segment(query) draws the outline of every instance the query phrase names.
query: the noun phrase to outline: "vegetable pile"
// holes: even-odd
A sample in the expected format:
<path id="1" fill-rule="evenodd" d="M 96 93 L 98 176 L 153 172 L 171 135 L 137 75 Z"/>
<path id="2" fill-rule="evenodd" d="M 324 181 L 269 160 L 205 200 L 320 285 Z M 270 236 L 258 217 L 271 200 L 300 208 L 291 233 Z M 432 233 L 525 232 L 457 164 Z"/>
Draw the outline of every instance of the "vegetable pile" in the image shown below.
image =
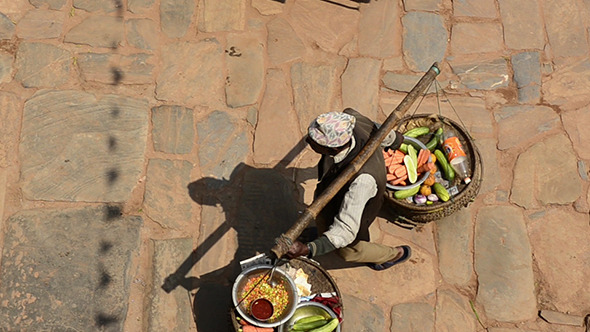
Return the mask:
<path id="1" fill-rule="evenodd" d="M 290 327 L 289 332 L 300 332 L 304 331 L 311 332 L 330 332 L 335 330 L 339 323 L 338 318 L 331 318 L 327 319 L 321 315 L 314 315 L 303 318 L 297 320 L 294 325 Z"/>
<path id="2" fill-rule="evenodd" d="M 249 312 L 251 303 L 256 300 L 261 298 L 269 300 L 272 304 L 274 310 L 273 314 L 269 319 L 269 321 L 273 321 L 282 315 L 286 308 L 289 302 L 289 295 L 284 284 L 284 280 L 280 280 L 276 286 L 271 286 L 268 282 L 268 275 L 260 275 L 262 276 L 255 277 L 248 280 L 242 292 L 242 298 L 246 297 L 243 301 L 243 305 Z"/>

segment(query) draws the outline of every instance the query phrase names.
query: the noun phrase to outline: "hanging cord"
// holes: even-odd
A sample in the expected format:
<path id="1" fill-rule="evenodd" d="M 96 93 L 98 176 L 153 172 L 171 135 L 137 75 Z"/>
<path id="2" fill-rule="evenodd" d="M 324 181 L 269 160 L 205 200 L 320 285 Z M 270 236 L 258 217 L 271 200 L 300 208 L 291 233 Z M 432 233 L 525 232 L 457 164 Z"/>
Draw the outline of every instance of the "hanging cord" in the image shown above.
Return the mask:
<path id="1" fill-rule="evenodd" d="M 426 89 L 425 89 L 423 94 L 414 110 L 410 116 L 409 116 L 410 118 L 414 116 L 418 110 L 421 104 L 428 92 L 433 83 L 433 82 L 437 82 L 435 78 Z M 398 132 L 402 125 L 402 123 L 400 120 L 399 122 L 396 129 L 394 129 Z"/>

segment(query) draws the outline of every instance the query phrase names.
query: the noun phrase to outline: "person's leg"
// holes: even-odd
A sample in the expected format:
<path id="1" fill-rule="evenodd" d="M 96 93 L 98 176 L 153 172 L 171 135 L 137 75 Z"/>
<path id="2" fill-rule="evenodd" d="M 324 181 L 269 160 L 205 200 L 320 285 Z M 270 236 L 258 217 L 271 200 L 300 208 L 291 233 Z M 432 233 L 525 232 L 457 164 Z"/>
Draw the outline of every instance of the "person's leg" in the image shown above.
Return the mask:
<path id="1" fill-rule="evenodd" d="M 357 242 L 343 248 L 338 249 L 337 253 L 347 262 L 368 263 L 381 264 L 395 259 L 400 257 L 405 253 L 401 247 L 392 247 L 380 244 L 363 241 L 357 241 Z"/>

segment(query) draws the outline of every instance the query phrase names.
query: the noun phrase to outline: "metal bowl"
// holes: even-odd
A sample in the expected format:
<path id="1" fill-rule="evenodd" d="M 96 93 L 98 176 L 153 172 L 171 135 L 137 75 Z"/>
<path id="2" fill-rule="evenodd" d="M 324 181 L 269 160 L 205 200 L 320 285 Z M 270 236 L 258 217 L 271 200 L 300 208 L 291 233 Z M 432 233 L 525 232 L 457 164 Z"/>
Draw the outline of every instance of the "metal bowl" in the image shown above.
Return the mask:
<path id="1" fill-rule="evenodd" d="M 321 315 L 328 319 L 333 318 L 337 318 L 337 315 L 327 306 L 317 302 L 307 301 L 300 303 L 297 307 L 294 313 L 291 318 L 284 323 L 278 327 L 278 332 L 284 332 L 288 331 L 290 326 L 300 319 L 311 316 L 317 315 Z M 339 332 L 341 331 L 340 323 L 334 331 Z"/>
<path id="2" fill-rule="evenodd" d="M 241 303 L 236 309 L 241 317 L 253 325 L 261 327 L 275 327 L 282 324 L 291 318 L 295 312 L 299 299 L 297 289 L 294 281 L 286 272 L 279 268 L 276 268 L 272 278 L 272 280 L 283 283 L 288 294 L 288 304 L 283 313 L 278 317 L 272 320 L 267 320 L 263 322 L 258 320 L 249 314 L 247 309 L 244 303 Z M 249 280 L 253 278 L 256 278 L 267 273 L 272 267 L 271 265 L 256 265 L 244 270 L 236 279 L 232 288 L 232 297 L 233 305 L 236 306 L 241 299 L 244 288 Z"/>
<path id="3" fill-rule="evenodd" d="M 411 189 L 421 185 L 429 176 L 429 172 L 425 172 L 415 183 L 404 186 L 390 185 L 392 184 L 387 183 L 386 186 L 388 189 L 397 190 L 402 190 Z M 404 143 L 412 145 L 418 149 L 427 149 L 426 145 L 419 140 L 415 138 L 404 136 Z M 432 160 L 430 156 L 428 162 Z"/>

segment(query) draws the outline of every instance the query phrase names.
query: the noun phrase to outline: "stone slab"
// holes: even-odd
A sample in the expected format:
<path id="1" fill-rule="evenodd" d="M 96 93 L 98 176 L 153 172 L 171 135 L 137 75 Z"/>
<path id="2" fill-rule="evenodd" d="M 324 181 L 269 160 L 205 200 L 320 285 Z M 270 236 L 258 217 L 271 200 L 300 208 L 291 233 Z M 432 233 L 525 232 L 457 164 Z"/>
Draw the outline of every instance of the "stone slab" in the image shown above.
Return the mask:
<path id="1" fill-rule="evenodd" d="M 30 3 L 34 6 L 38 8 L 44 6 L 44 5 L 48 5 L 50 9 L 58 10 L 62 8 L 66 3 L 66 0 L 29 0 Z"/>
<path id="2" fill-rule="evenodd" d="M 178 103 L 182 105 L 203 105 L 212 102 L 222 100 L 224 77 L 222 70 L 223 59 L 221 47 L 217 39 L 208 39 L 193 43 L 182 42 L 171 44 L 161 54 L 162 68 L 156 80 L 156 93 L 157 99 Z"/>
<path id="3" fill-rule="evenodd" d="M 452 33 L 452 38 L 450 44 L 452 54 L 455 55 L 474 54 L 485 53 L 500 52 L 504 46 L 502 25 L 499 23 L 483 23 L 479 22 L 477 23 L 461 22 L 453 25 L 451 35 Z"/>
<path id="4" fill-rule="evenodd" d="M 343 302 L 344 307 L 349 308 L 355 308 L 355 310 L 346 311 L 346 330 L 363 332 L 378 331 L 386 331 L 385 319 L 383 311 L 380 307 L 374 304 L 357 297 L 345 294 Z"/>
<path id="5" fill-rule="evenodd" d="M 497 142 L 495 138 L 480 138 L 475 140 L 475 143 L 481 154 L 482 162 L 484 169 L 483 168 L 482 184 L 480 188 L 479 194 L 485 194 L 496 190 L 501 183 L 503 177 L 500 168 L 497 146 Z"/>
<path id="6" fill-rule="evenodd" d="M 120 18 L 111 16 L 99 16 L 90 16 L 74 27 L 67 32 L 64 39 L 64 42 L 69 43 L 89 45 L 93 47 L 116 48 L 120 43 L 124 35 L 124 27 L 123 22 Z"/>
<path id="7" fill-rule="evenodd" d="M 15 32 L 16 28 L 16 26 L 14 22 L 8 17 L 2 13 L 0 13 L 0 40 L 5 39 L 11 39 Z"/>
<path id="8" fill-rule="evenodd" d="M 473 267 L 473 256 L 470 247 L 473 240 L 473 226 L 472 217 L 474 212 L 467 207 L 456 212 L 451 216 L 442 219 L 437 221 L 436 234 L 436 238 L 439 266 L 439 270 L 444 280 L 448 283 L 459 287 L 467 285 L 471 279 Z"/>
<path id="9" fill-rule="evenodd" d="M 198 143 L 199 149 L 198 153 L 201 171 L 204 176 L 211 176 L 218 179 L 230 179 L 233 172 L 236 167 L 245 160 L 250 150 L 250 145 L 249 138 L 245 129 L 238 125 L 236 121 L 231 118 L 228 113 L 220 111 L 214 111 L 201 121 L 197 123 Z"/>
<path id="10" fill-rule="evenodd" d="M 193 250 L 192 239 L 188 238 L 177 238 L 179 239 L 151 240 L 151 244 L 153 248 L 152 267 L 152 284 L 150 300 L 148 326 L 147 331 L 153 332 L 164 331 L 187 331 L 194 325 L 191 308 L 192 304 L 184 288 L 178 287 L 167 294 L 161 287 L 165 279 L 176 271 Z"/>
<path id="11" fill-rule="evenodd" d="M 257 163 L 270 164 L 274 164 L 284 159 L 287 155 L 298 143 L 303 134 L 300 131 L 297 115 L 291 103 L 290 93 L 286 75 L 281 71 L 277 69 L 269 69 L 265 79 L 266 83 L 266 87 L 259 110 L 256 134 L 254 140 L 254 158 Z M 279 133 L 276 129 L 281 128 Z"/>
<path id="12" fill-rule="evenodd" d="M 372 2 L 370 6 L 361 6 L 361 15 L 359 24 L 358 43 L 359 52 L 361 56 L 379 58 L 385 58 L 401 55 L 401 44 L 402 30 L 401 21 L 399 20 L 400 10 L 398 3 L 387 1 Z"/>
<path id="13" fill-rule="evenodd" d="M 227 72 L 225 88 L 227 106 L 234 108 L 255 104 L 259 99 L 262 90 L 265 73 L 263 43 L 255 35 L 235 34 L 228 34 L 227 39 L 227 47 L 230 51 L 225 53 L 225 61 L 227 68 Z"/>
<path id="14" fill-rule="evenodd" d="M 154 50 L 158 48 L 159 44 L 158 32 L 158 28 L 155 22 L 149 19 L 130 19 L 126 21 L 127 40 L 130 45 L 137 48 L 148 50 Z"/>
<path id="15" fill-rule="evenodd" d="M 154 61 L 151 55 L 147 54 L 132 54 L 127 56 L 115 54 L 95 53 L 83 53 L 78 55 L 76 62 L 81 72 L 82 76 L 86 81 L 90 81 L 114 85 L 121 84 L 153 84 Z"/>
<path id="16" fill-rule="evenodd" d="M 194 271 L 199 275 L 218 275 L 223 274 L 223 269 L 234 260 L 236 253 L 239 248 L 238 238 L 239 234 L 233 226 L 228 223 L 229 211 L 229 206 L 222 204 L 226 202 L 224 200 L 218 205 L 204 205 L 202 208 L 198 242 L 196 251 L 198 259 L 195 265 Z M 248 256 L 251 257 L 255 255 L 255 253 Z"/>
<path id="17" fill-rule="evenodd" d="M 335 96 L 337 92 L 336 65 L 311 64 L 302 62 L 294 64 L 291 68 L 291 84 L 293 91 L 294 106 L 299 119 L 300 133 L 306 133 L 308 125 L 320 114 L 332 111 Z"/>
<path id="18" fill-rule="evenodd" d="M 540 310 L 539 315 L 541 317 L 550 323 L 560 324 L 565 325 L 580 326 L 580 327 L 584 326 L 584 316 L 578 316 L 559 312 L 550 310 Z"/>
<path id="19" fill-rule="evenodd" d="M 470 307 L 469 300 L 463 296 L 451 290 L 443 290 L 437 292 L 436 317 L 435 325 L 437 331 L 471 332 L 473 331 L 477 331 L 477 324 L 475 320 L 475 315 Z"/>
<path id="20" fill-rule="evenodd" d="M 483 306 L 487 318 L 505 322 L 516 322 L 535 318 L 537 311 L 537 303 L 534 291 L 534 279 L 532 267 L 532 254 L 521 210 L 511 206 L 490 206 L 481 208 L 477 215 L 474 240 L 475 260 L 475 271 L 478 277 L 478 288 L 476 300 Z"/>
<path id="21" fill-rule="evenodd" d="M 498 0 L 501 18 L 503 26 L 504 40 L 508 48 L 520 50 L 539 49 L 543 49 L 545 44 L 544 25 L 539 2 L 535 0 Z"/>
<path id="22" fill-rule="evenodd" d="M 590 142 L 590 131 L 586 129 L 590 127 L 590 117 L 586 116 L 590 112 L 590 108 L 586 107 L 580 109 L 561 113 L 561 118 L 566 132 L 568 136 L 572 141 L 575 153 L 583 159 L 590 159 L 590 152 L 586 147 L 586 142 Z"/>
<path id="23" fill-rule="evenodd" d="M 73 7 L 75 8 L 84 10 L 90 12 L 94 12 L 101 11 L 107 13 L 113 12 L 117 10 L 117 0 L 73 0 Z"/>
<path id="24" fill-rule="evenodd" d="M 122 202 L 128 200 L 142 172 L 148 125 L 148 108 L 147 101 L 112 95 L 108 95 L 97 97 L 88 93 L 67 90 L 63 91 L 42 90 L 34 95 L 25 103 L 20 145 L 22 193 L 29 199 L 56 201 L 115 202 Z"/>
<path id="25" fill-rule="evenodd" d="M 442 5 L 441 0 L 405 0 L 403 3 L 405 11 L 410 11 L 414 10 L 419 11 L 428 11 L 433 12 L 441 9 Z"/>
<path id="26" fill-rule="evenodd" d="M 18 141 L 22 115 L 20 103 L 17 95 L 8 92 L 0 91 L 0 123 L 2 123 L 2 129 L 0 132 L 0 168 L 5 168 L 16 162 Z"/>
<path id="27" fill-rule="evenodd" d="M 152 138 L 155 150 L 166 153 L 179 154 L 189 154 L 192 150 L 195 137 L 193 110 L 181 106 L 165 105 L 152 108 L 152 122 L 153 126 L 152 133 Z"/>
<path id="28" fill-rule="evenodd" d="M 466 62 L 451 61 L 450 64 L 454 73 L 459 76 L 461 84 L 468 89 L 492 90 L 509 85 L 510 77 L 507 63 L 505 59 L 501 58 L 499 59 L 487 60 L 465 63 Z"/>
<path id="29" fill-rule="evenodd" d="M 162 32 L 170 38 L 179 38 L 185 36 L 192 21 L 192 17 L 195 11 L 195 2 L 191 0 L 161 0 L 160 5 L 160 23 Z"/>
<path id="30" fill-rule="evenodd" d="M 434 332 L 435 309 L 431 304 L 425 303 L 414 302 L 412 303 L 404 303 L 393 306 L 391 310 L 391 325 L 390 332 Z"/>
<path id="31" fill-rule="evenodd" d="M 294 29 L 303 40 L 307 43 L 314 43 L 326 52 L 337 54 L 354 36 L 358 25 L 360 16 L 358 11 L 349 9 L 322 1 L 308 0 L 295 1 L 290 9 L 290 21 Z"/>
<path id="32" fill-rule="evenodd" d="M 110 207 L 88 207 L 75 209 L 42 209 L 21 211 L 9 218 L 5 225 L 5 243 L 2 260 L 0 291 L 0 328 L 4 330 L 24 330 L 39 331 L 43 330 L 80 331 L 91 329 L 109 331 L 123 331 L 128 305 L 129 288 L 131 281 L 131 259 L 138 252 L 140 228 L 143 220 L 137 216 L 115 216 L 110 212 Z"/>
<path id="33" fill-rule="evenodd" d="M 268 0 L 252 0 L 251 6 L 254 8 L 262 15 L 268 16 L 269 15 L 274 15 L 282 13 L 285 6 L 284 4 L 280 3 L 280 1 Z"/>
<path id="34" fill-rule="evenodd" d="M 199 30 L 206 32 L 233 31 L 231 30 L 241 31 L 244 29 L 246 18 L 245 12 L 246 8 L 245 0 L 229 0 L 225 1 L 211 0 L 203 0 L 199 5 L 200 11 Z"/>
<path id="35" fill-rule="evenodd" d="M 523 145 L 538 139 L 544 132 L 549 131 L 560 125 L 560 117 L 552 108 L 545 106 L 526 106 L 508 106 L 502 107 L 499 111 L 494 114 L 498 127 L 498 150 L 504 150 Z M 525 121 L 527 125 L 522 125 Z"/>
<path id="36" fill-rule="evenodd" d="M 39 39 L 56 38 L 61 35 L 65 17 L 65 13 L 52 10 L 31 10 L 19 21 L 16 27 L 16 33 L 19 38 L 26 39 Z"/>
<path id="37" fill-rule="evenodd" d="M 276 17 L 267 24 L 268 33 L 267 42 L 267 50 L 269 59 L 272 65 L 277 65 L 302 58 L 306 51 L 305 46 L 301 40 L 297 35 L 288 21 L 280 17 Z M 268 2 L 273 0 L 264 0 Z"/>
<path id="38" fill-rule="evenodd" d="M 192 223 L 191 203 L 189 195 L 186 192 L 186 187 L 190 180 L 190 174 L 193 166 L 189 161 L 178 160 L 150 159 L 147 166 L 146 185 L 144 199 L 144 205 L 146 214 L 165 228 L 179 229 Z M 169 208 L 174 205 L 173 209 Z"/>
<path id="39" fill-rule="evenodd" d="M 24 87 L 57 87 L 68 81 L 71 69 L 72 57 L 70 52 L 50 44 L 34 42 L 22 42 L 19 46 L 16 56 L 15 66 L 16 70 L 15 79 L 23 84 Z"/>
<path id="40" fill-rule="evenodd" d="M 571 141 L 563 134 L 557 134 L 537 143 L 519 155 L 515 165 L 510 200 L 513 203 L 526 208 L 534 208 L 544 206 L 548 204 L 568 205 L 577 200 L 582 194 L 582 184 L 577 169 L 577 159 L 571 145 Z M 556 165 L 555 160 L 561 161 Z"/>
<path id="41" fill-rule="evenodd" d="M 343 108 L 349 107 L 354 109 L 373 120 L 377 120 L 377 116 L 379 111 L 378 105 L 379 91 L 379 81 L 381 61 L 369 58 L 354 58 L 349 60 L 348 65 L 341 77 L 342 85 L 342 98 Z"/>
<path id="42" fill-rule="evenodd" d="M 457 0 L 453 2 L 453 14 L 456 16 L 462 16 L 484 18 L 497 18 L 498 16 L 497 10 L 495 4 L 493 0 Z"/>
<path id="43" fill-rule="evenodd" d="M 419 72 L 425 72 L 431 67 L 433 63 L 442 61 L 445 55 L 447 47 L 448 32 L 444 25 L 443 17 L 437 14 L 424 12 L 409 12 L 402 17 L 402 24 L 404 28 L 403 39 L 403 52 L 407 65 L 411 70 Z"/>
<path id="44" fill-rule="evenodd" d="M 581 60 L 559 65 L 555 70 L 547 81 L 543 82 L 542 91 L 544 101 L 558 106 L 563 110 L 573 110 L 590 104 L 590 97 L 587 93 L 590 89 L 590 60 L 586 59 Z"/>
<path id="45" fill-rule="evenodd" d="M 154 5 L 155 1 L 156 0 L 127 0 L 127 7 L 130 12 L 135 13 L 140 13 L 144 12 L 152 6 Z"/>
<path id="46" fill-rule="evenodd" d="M 0 83 L 7 83 L 11 81 L 12 80 L 13 68 L 13 64 L 15 59 L 13 55 L 6 53 L 0 53 Z"/>
<path id="47" fill-rule="evenodd" d="M 538 103 L 541 98 L 541 73 L 540 54 L 537 52 L 522 52 L 512 56 L 511 62 L 513 67 L 514 75 L 514 81 L 516 82 L 518 90 L 518 100 L 522 103 Z"/>
<path id="48" fill-rule="evenodd" d="M 546 301 L 550 301 L 555 310 L 573 315 L 584 316 L 588 314 L 587 310 L 590 306 L 590 274 L 590 247 L 587 240 L 590 235 L 588 224 L 590 220 L 588 215 L 569 210 L 548 209 L 547 213 L 540 218 L 532 220 L 528 225 L 534 257 L 538 266 Z"/>
<path id="49" fill-rule="evenodd" d="M 565 2 L 557 0 L 543 0 L 542 2 L 546 31 L 553 54 L 557 57 L 565 57 L 584 56 L 588 54 L 589 50 L 588 40 L 586 36 L 585 26 L 583 22 L 588 19 L 582 16 L 583 11 L 577 2 Z M 563 20 L 564 16 L 569 19 Z"/>

